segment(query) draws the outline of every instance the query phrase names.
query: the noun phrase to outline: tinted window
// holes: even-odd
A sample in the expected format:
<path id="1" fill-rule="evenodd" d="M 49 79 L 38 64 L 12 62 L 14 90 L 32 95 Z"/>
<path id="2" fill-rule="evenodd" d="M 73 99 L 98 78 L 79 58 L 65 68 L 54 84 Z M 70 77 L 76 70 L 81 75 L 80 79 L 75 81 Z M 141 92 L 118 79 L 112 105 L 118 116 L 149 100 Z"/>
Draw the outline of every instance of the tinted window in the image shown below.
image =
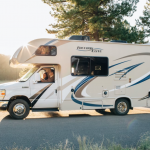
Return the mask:
<path id="1" fill-rule="evenodd" d="M 71 59 L 71 74 L 76 76 L 80 75 L 84 75 L 99 76 L 107 76 L 108 74 L 108 58 L 106 57 L 85 57 L 77 56 L 73 56 Z"/>
<path id="2" fill-rule="evenodd" d="M 108 75 L 108 58 L 106 57 L 91 57 L 91 75 L 100 75 L 104 76 Z"/>
<path id="3" fill-rule="evenodd" d="M 71 40 L 82 40 L 82 36 L 72 36 L 68 39 Z"/>
<path id="4" fill-rule="evenodd" d="M 69 40 L 84 40 L 89 41 L 90 40 L 89 36 L 83 36 L 79 35 L 75 35 L 70 37 L 69 36 Z"/>
<path id="5" fill-rule="evenodd" d="M 81 57 L 72 57 L 72 75 L 89 75 L 90 71 L 90 59 L 89 58 Z"/>
<path id="6" fill-rule="evenodd" d="M 40 56 L 56 56 L 57 52 L 56 46 L 48 46 L 42 45 L 36 50 L 35 55 Z"/>

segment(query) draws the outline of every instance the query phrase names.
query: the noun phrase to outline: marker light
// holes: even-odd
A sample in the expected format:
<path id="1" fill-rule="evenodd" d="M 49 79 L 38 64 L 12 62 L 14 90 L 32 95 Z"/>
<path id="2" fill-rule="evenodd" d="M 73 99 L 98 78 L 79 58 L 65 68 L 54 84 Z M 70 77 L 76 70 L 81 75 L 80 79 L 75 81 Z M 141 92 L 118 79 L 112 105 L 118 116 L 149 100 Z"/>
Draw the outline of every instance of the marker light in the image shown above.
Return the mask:
<path id="1" fill-rule="evenodd" d="M 0 100 L 3 100 L 5 96 L 6 92 L 5 90 L 0 90 Z"/>

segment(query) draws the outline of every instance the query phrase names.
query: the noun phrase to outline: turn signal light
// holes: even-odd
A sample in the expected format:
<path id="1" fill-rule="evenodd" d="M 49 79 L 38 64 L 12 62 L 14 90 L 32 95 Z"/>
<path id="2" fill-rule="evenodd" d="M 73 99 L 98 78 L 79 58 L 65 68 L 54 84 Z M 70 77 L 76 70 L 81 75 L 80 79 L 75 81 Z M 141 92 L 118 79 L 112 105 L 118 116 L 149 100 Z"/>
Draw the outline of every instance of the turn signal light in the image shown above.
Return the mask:
<path id="1" fill-rule="evenodd" d="M 0 90 L 0 100 L 3 100 L 5 96 L 6 92 L 5 90 Z"/>

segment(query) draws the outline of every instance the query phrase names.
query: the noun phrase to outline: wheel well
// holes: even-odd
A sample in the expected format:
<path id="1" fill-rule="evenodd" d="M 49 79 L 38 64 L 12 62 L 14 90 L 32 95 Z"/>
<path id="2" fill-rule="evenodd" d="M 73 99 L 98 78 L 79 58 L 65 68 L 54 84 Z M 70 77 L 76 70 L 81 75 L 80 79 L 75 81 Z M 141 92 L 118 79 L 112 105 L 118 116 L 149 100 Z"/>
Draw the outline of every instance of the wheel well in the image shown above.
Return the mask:
<path id="1" fill-rule="evenodd" d="M 9 99 L 9 104 L 8 102 L 7 111 L 11 102 L 17 99 L 22 99 L 26 101 L 29 105 L 31 108 L 31 103 L 29 99 L 25 96 L 21 95 L 16 95 L 18 96 L 14 96 Z"/>
<path id="2" fill-rule="evenodd" d="M 132 109 L 133 109 L 132 105 L 131 104 L 131 100 L 129 98 L 125 97 L 121 97 L 117 99 L 116 99 L 115 103 L 120 99 L 124 99 L 128 101 L 129 103 L 129 108 Z"/>

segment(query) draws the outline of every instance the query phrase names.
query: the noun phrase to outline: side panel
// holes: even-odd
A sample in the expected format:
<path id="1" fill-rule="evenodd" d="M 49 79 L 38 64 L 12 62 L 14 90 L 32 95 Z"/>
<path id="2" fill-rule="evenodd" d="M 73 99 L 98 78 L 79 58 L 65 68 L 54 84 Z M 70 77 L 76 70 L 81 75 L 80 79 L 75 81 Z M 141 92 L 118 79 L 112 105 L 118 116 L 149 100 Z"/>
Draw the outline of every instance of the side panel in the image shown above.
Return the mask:
<path id="1" fill-rule="evenodd" d="M 148 94 L 150 82 L 150 70 L 149 66 L 150 62 L 150 51 L 148 47 L 133 45 L 134 46 L 129 45 L 117 44 L 112 45 L 106 44 L 96 44 L 98 43 L 93 44 L 93 47 L 97 47 L 102 49 L 101 52 L 97 52 L 95 53 L 91 51 L 77 51 L 77 45 L 70 43 L 67 46 L 68 52 L 66 57 L 66 61 L 62 61 L 61 65 L 62 67 L 62 75 L 63 79 L 68 78 L 68 82 L 66 82 L 66 88 L 62 90 L 62 100 L 63 102 L 61 108 L 62 110 L 83 109 L 91 109 L 110 108 L 114 108 L 115 100 L 122 97 L 129 98 L 131 102 L 132 107 L 141 107 L 146 106 L 146 98 L 143 98 Z M 75 76 L 75 77 L 71 76 L 71 65 L 70 61 L 71 56 L 75 54 L 81 56 L 105 56 L 109 58 L 109 75 L 106 77 Z M 84 47 L 90 47 L 89 43 L 77 43 Z M 103 95 L 103 91 L 108 91 L 108 96 L 104 97 Z M 63 45 L 61 51 L 65 53 Z M 75 89 L 75 92 L 71 92 L 71 88 Z M 93 101 L 88 102 L 89 99 L 92 99 Z M 71 50 L 75 52 L 71 54 Z M 76 77 L 79 80 L 75 80 Z M 97 102 L 94 101 L 96 98 Z M 62 66 L 69 66 L 67 67 Z"/>

